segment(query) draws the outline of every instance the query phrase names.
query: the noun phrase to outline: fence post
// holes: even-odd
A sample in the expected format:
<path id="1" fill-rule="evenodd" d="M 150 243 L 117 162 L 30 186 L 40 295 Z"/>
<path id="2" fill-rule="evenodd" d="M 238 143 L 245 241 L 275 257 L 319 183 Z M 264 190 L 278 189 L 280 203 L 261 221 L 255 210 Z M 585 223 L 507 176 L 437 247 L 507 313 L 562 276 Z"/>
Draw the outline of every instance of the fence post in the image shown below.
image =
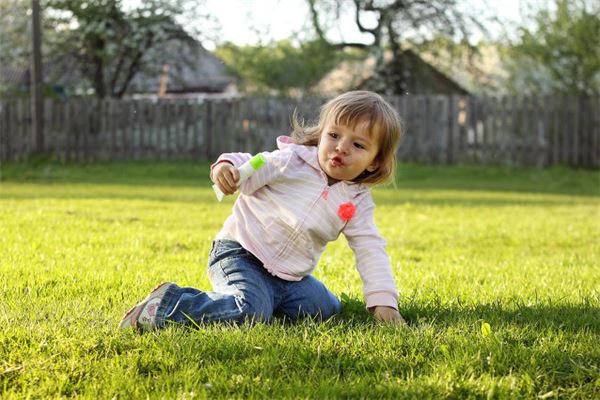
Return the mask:
<path id="1" fill-rule="evenodd" d="M 575 166 L 579 165 L 580 156 L 579 152 L 580 128 L 580 116 L 581 96 L 575 96 L 573 102 L 574 106 L 573 115 L 573 133 L 572 142 L 573 146 L 571 160 L 571 165 Z"/>
<path id="2" fill-rule="evenodd" d="M 5 123 L 4 117 L 5 119 L 5 107 L 6 103 L 0 101 L 0 163 L 7 161 L 5 157 L 6 157 L 5 152 L 5 143 L 6 131 L 4 121 Z M 0 170 L 0 174 L 1 176 L 1 172 Z"/>
<path id="3" fill-rule="evenodd" d="M 32 115 L 33 111 L 31 103 L 32 99 L 25 100 L 24 98 L 23 106 L 21 109 L 21 122 L 24 127 L 29 126 L 31 128 L 33 121 L 33 117 Z M 33 142 L 29 140 L 29 135 L 26 134 L 25 128 L 24 128 L 22 138 L 21 136 L 23 147 L 22 145 L 23 153 L 22 155 L 24 160 L 29 154 L 36 153 L 40 153 L 36 147 L 37 145 L 37 140 Z M 29 103 L 26 102 L 29 101 Z"/>
<path id="4" fill-rule="evenodd" d="M 456 147 L 458 140 L 457 141 L 458 131 L 459 98 L 458 95 L 451 95 L 449 98 L 448 125 L 448 133 L 447 154 L 446 158 L 448 163 L 452 164 L 456 162 L 456 155 L 457 151 Z"/>
<path id="5" fill-rule="evenodd" d="M 591 103 L 591 107 L 592 111 L 590 116 L 591 118 L 590 124 L 591 144 L 591 167 L 600 167 L 600 96 L 597 95 L 590 98 Z"/>
<path id="6" fill-rule="evenodd" d="M 8 134 L 7 117 L 6 119 L 7 114 L 6 111 L 8 102 L 0 102 L 0 162 L 4 162 L 8 161 L 7 143 L 9 135 Z"/>
<path id="7" fill-rule="evenodd" d="M 541 143 L 542 150 L 539 158 L 540 166 L 547 166 L 549 163 L 549 155 L 552 150 L 550 144 L 549 137 L 550 139 L 549 122 L 549 100 L 547 95 L 542 97 L 541 98 L 541 104 L 543 109 L 541 110 L 542 116 L 542 120 L 538 122 L 539 130 L 538 139 Z"/>
<path id="8" fill-rule="evenodd" d="M 213 128 L 212 103 L 209 99 L 205 99 L 203 105 L 204 103 L 204 115 L 203 128 L 204 138 L 203 142 L 205 147 L 205 153 L 207 160 L 213 160 L 212 149 L 212 132 Z"/>
<path id="9" fill-rule="evenodd" d="M 437 132 L 439 146 L 437 150 L 437 154 L 438 162 L 443 163 L 448 163 L 448 158 L 447 158 L 449 143 L 449 137 L 451 133 L 449 129 L 449 96 L 441 95 L 436 97 L 436 102 L 439 106 L 437 122 L 436 126 L 434 128 Z"/>

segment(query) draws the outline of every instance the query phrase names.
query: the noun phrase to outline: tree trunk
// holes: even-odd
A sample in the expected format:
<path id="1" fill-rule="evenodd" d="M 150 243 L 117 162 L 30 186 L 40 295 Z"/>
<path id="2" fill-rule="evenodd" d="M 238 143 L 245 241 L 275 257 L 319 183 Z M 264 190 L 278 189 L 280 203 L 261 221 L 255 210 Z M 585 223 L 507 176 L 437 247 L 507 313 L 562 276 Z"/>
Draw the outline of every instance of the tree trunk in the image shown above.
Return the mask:
<path id="1" fill-rule="evenodd" d="M 102 57 L 96 54 L 102 54 L 105 46 L 104 39 L 98 38 L 95 42 L 95 55 L 93 56 L 94 74 L 93 78 L 94 88 L 96 92 L 96 96 L 99 98 L 106 98 L 106 89 L 104 81 L 104 61 Z"/>

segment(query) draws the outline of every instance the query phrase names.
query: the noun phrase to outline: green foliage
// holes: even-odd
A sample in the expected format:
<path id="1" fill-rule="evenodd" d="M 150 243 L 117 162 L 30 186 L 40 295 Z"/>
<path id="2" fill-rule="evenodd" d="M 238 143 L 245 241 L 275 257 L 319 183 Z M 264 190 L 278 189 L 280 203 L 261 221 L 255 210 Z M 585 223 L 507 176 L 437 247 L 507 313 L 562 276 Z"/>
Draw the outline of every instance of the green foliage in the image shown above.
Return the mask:
<path id="1" fill-rule="evenodd" d="M 12 66 L 23 66 L 23 61 L 27 61 L 29 57 L 31 44 L 31 39 L 30 35 L 26 35 L 29 20 L 28 11 L 30 7 L 29 3 L 21 0 L 0 0 L 0 60 L 3 67 Z"/>
<path id="2" fill-rule="evenodd" d="M 600 92 L 600 7 L 592 2 L 561 0 L 556 0 L 551 9 L 539 9 L 532 19 L 519 29 L 518 38 L 507 53 L 512 59 L 509 65 L 511 88 L 517 92 L 538 93 L 542 92 L 561 91 L 573 94 L 595 94 Z"/>
<path id="3" fill-rule="evenodd" d="M 600 385 L 600 311 L 600 232 L 597 221 L 600 204 L 599 172 L 582 170 L 400 165 L 397 188 L 375 189 L 376 222 L 386 239 L 401 295 L 399 305 L 410 326 L 403 328 L 376 325 L 365 310 L 360 281 L 349 249 L 342 239 L 328 246 L 315 275 L 343 300 L 344 313 L 327 323 L 275 320 L 273 324 L 252 326 L 206 325 L 198 329 L 174 328 L 143 335 L 119 331 L 116 326 L 124 311 L 163 279 L 201 288 L 210 287 L 205 270 L 211 240 L 231 210 L 232 199 L 217 204 L 207 178 L 208 164 L 178 163 L 63 164 L 58 163 L 2 164 L 0 209 L 0 397 L 5 398 L 372 398 L 596 398 Z"/>
<path id="4" fill-rule="evenodd" d="M 0 0 L 0 70 L 5 70 L 11 74 L 17 71 L 23 71 L 28 67 L 30 58 L 31 36 L 23 33 L 28 31 L 28 22 L 30 17 L 28 15 L 29 3 L 21 0 Z M 5 82 L 0 78 L 0 98 L 10 98 L 23 95 L 22 90 L 15 82 Z"/>
<path id="5" fill-rule="evenodd" d="M 245 84 L 244 89 L 248 91 L 268 92 L 274 90 L 283 95 L 287 95 L 294 90 L 306 91 L 319 82 L 321 78 L 341 61 L 346 56 L 322 40 L 315 40 L 303 42 L 298 45 L 294 45 L 291 40 L 287 39 L 263 45 L 253 46 L 249 45 L 238 46 L 228 42 L 215 50 L 216 55 L 220 57 L 229 67 L 232 71 L 242 78 Z"/>
<path id="6" fill-rule="evenodd" d="M 46 7 L 47 24 L 60 32 L 51 44 L 55 55 L 53 62 L 61 63 L 61 58 L 66 58 L 66 69 L 75 67 L 98 97 L 122 97 L 126 92 L 133 77 L 148 64 L 153 63 L 145 55 L 151 50 L 171 40 L 191 40 L 178 23 L 177 18 L 184 14 L 196 9 L 197 0 L 177 0 L 166 2 L 158 0 L 144 0 L 134 9 L 125 9 L 122 0 L 48 0 Z"/>

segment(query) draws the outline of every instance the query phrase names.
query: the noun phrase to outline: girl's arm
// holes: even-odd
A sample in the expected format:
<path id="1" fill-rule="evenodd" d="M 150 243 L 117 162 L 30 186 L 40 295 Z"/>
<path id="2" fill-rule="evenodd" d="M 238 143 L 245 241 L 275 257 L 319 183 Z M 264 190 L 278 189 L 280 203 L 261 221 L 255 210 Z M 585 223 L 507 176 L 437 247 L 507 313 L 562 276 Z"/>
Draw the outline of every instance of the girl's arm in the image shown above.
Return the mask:
<path id="1" fill-rule="evenodd" d="M 351 248 L 355 253 L 356 267 L 363 283 L 363 291 L 368 309 L 373 312 L 378 319 L 386 321 L 391 318 L 392 320 L 401 319 L 397 304 L 398 295 L 391 270 L 390 260 L 385 249 L 387 243 L 379 234 L 373 220 L 374 204 L 369 193 L 358 203 L 355 214 L 348 222 L 343 232 Z M 395 310 L 392 313 L 389 309 Z"/>
<path id="2" fill-rule="evenodd" d="M 276 177 L 280 175 L 289 160 L 289 155 L 277 150 L 271 153 L 267 152 L 260 153 L 266 158 L 266 163 L 252 174 L 248 179 L 243 182 L 239 188 L 240 192 L 247 195 L 251 194 L 258 189 L 273 181 Z M 249 153 L 223 153 L 211 167 L 211 179 L 216 183 L 212 173 L 223 167 L 220 164 L 225 163 L 231 164 L 234 168 L 224 168 L 230 171 L 231 178 L 237 183 L 239 179 L 239 175 L 232 171 L 238 168 L 254 156 Z M 225 194 L 230 194 L 233 192 L 229 191 Z"/>

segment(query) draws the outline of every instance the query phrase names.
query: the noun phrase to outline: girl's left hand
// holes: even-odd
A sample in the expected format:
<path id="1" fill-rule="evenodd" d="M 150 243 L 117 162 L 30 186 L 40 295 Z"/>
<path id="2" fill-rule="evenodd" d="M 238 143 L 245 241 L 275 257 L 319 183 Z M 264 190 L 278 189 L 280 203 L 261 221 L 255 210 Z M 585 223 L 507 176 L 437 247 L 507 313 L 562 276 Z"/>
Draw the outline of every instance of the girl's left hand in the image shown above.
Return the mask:
<path id="1" fill-rule="evenodd" d="M 381 322 L 400 325 L 406 325 L 406 322 L 397 310 L 391 307 L 385 306 L 376 306 L 373 310 L 374 318 Z"/>

